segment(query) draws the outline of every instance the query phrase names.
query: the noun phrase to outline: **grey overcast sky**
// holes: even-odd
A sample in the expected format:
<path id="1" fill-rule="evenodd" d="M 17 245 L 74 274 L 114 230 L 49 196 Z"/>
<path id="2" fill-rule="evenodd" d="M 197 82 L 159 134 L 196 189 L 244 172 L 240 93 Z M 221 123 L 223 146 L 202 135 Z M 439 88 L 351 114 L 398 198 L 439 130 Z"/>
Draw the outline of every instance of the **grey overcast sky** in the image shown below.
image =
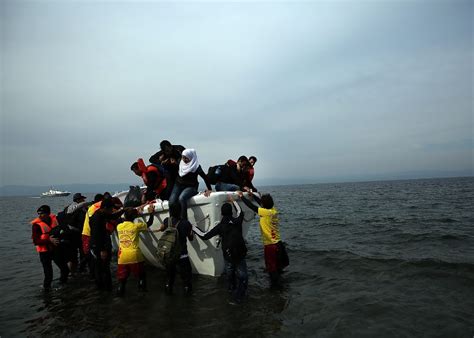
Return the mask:
<path id="1" fill-rule="evenodd" d="M 0 5 L 1 37 L 1 185 L 21 184 L 32 185 L 139 182 L 128 168 L 139 156 L 147 160 L 163 139 L 195 149 L 204 169 L 243 154 L 257 156 L 256 180 L 286 179 L 315 180 L 357 177 L 389 177 L 395 173 L 473 175 L 473 1 L 445 0 L 260 2 L 40 1 L 2 0 Z"/>

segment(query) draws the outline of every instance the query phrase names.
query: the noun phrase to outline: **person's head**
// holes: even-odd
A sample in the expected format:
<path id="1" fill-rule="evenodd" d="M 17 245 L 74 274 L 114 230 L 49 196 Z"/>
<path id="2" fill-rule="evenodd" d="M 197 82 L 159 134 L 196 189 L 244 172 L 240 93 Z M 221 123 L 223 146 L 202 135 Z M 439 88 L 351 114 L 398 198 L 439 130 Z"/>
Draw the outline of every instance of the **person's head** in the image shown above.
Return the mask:
<path id="1" fill-rule="evenodd" d="M 133 222 L 138 215 L 139 215 L 138 211 L 134 208 L 125 208 L 124 213 L 124 217 L 126 221 L 128 221 Z"/>
<path id="2" fill-rule="evenodd" d="M 226 202 L 226 203 L 223 204 L 221 208 L 221 213 L 223 217 L 226 216 L 232 216 L 232 208 L 231 204 Z"/>
<path id="3" fill-rule="evenodd" d="M 190 163 L 196 156 L 196 153 L 194 149 L 185 149 L 182 153 L 182 161 L 186 164 Z"/>
<path id="4" fill-rule="evenodd" d="M 171 143 L 167 140 L 162 140 L 160 143 L 160 148 L 163 152 L 168 154 L 172 153 L 173 148 Z"/>
<path id="5" fill-rule="evenodd" d="M 110 192 L 104 192 L 103 197 L 104 195 L 104 199 L 112 199 L 112 194 L 111 196 Z"/>
<path id="6" fill-rule="evenodd" d="M 169 206 L 169 210 L 170 216 L 176 218 L 180 218 L 181 212 L 181 207 L 180 203 L 174 203 Z"/>
<path id="7" fill-rule="evenodd" d="M 73 201 L 77 203 L 80 203 L 85 201 L 86 197 L 84 196 L 80 193 L 75 193 L 73 196 Z"/>
<path id="8" fill-rule="evenodd" d="M 249 165 L 249 161 L 247 157 L 243 155 L 239 157 L 237 161 L 237 169 L 240 170 L 245 170 Z"/>
<path id="9" fill-rule="evenodd" d="M 250 156 L 249 159 L 249 164 L 253 167 L 257 161 L 257 158 L 254 156 Z"/>
<path id="10" fill-rule="evenodd" d="M 141 176 L 142 174 L 139 168 L 138 163 L 139 162 L 135 162 L 131 165 L 130 169 L 138 176 Z"/>
<path id="11" fill-rule="evenodd" d="M 104 199 L 104 195 L 99 193 L 100 194 L 96 194 L 94 197 L 94 203 L 96 203 L 102 201 Z"/>
<path id="12" fill-rule="evenodd" d="M 261 198 L 261 204 L 263 208 L 268 209 L 272 209 L 274 205 L 273 199 L 272 198 L 270 194 L 263 194 Z"/>
<path id="13" fill-rule="evenodd" d="M 101 203 L 100 210 L 104 213 L 110 214 L 113 213 L 114 203 L 112 199 L 110 198 L 104 198 Z"/>
<path id="14" fill-rule="evenodd" d="M 37 210 L 38 218 L 43 221 L 48 218 L 51 212 L 51 210 L 49 206 L 47 205 L 41 205 Z"/>

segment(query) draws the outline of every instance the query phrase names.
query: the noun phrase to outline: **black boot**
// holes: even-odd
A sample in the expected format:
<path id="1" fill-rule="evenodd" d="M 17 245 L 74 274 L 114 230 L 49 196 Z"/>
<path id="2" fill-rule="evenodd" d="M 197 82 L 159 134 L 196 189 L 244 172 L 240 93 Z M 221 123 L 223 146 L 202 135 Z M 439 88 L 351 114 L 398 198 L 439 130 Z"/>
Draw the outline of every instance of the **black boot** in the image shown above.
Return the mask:
<path id="1" fill-rule="evenodd" d="M 117 296 L 122 297 L 124 295 L 125 291 L 126 281 L 119 281 L 119 285 L 117 291 Z"/>
<path id="2" fill-rule="evenodd" d="M 144 279 L 140 279 L 138 282 L 138 290 L 144 292 L 148 291 L 147 290 L 146 285 L 146 280 Z"/>

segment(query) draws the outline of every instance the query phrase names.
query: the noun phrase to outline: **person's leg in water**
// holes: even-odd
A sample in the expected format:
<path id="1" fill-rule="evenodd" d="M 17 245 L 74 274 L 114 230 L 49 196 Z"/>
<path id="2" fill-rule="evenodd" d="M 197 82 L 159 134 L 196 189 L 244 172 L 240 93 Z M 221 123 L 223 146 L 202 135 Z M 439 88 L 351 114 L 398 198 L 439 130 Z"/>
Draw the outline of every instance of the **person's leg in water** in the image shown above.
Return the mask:
<path id="1" fill-rule="evenodd" d="M 39 253 L 40 261 L 41 261 L 44 273 L 43 288 L 46 291 L 50 290 L 53 277 L 52 257 L 51 252 L 41 252 Z"/>
<path id="2" fill-rule="evenodd" d="M 172 264 L 166 267 L 166 269 L 167 281 L 165 285 L 165 290 L 167 294 L 172 294 L 173 290 L 174 283 L 175 279 L 176 271 L 176 264 Z"/>
<path id="3" fill-rule="evenodd" d="M 243 300 L 246 294 L 248 283 L 248 276 L 246 260 L 244 259 L 243 259 L 235 265 L 235 269 L 236 283 L 237 285 L 233 293 L 233 297 L 234 299 L 237 303 L 241 303 Z"/>
<path id="4" fill-rule="evenodd" d="M 145 267 L 143 262 L 139 262 L 139 263 L 134 264 L 134 274 L 138 280 L 138 290 L 144 292 L 148 291 L 147 290 L 146 276 Z"/>
<path id="5" fill-rule="evenodd" d="M 227 282 L 228 290 L 228 292 L 232 294 L 236 287 L 237 287 L 236 283 L 235 274 L 235 267 L 233 263 L 227 260 L 225 260 L 225 270 Z"/>
<path id="6" fill-rule="evenodd" d="M 269 244 L 264 246 L 264 253 L 266 269 L 269 274 L 270 278 L 271 288 L 276 288 L 279 284 L 278 261 L 277 252 L 278 254 L 278 249 L 277 244 Z"/>
<path id="7" fill-rule="evenodd" d="M 118 264 L 117 267 L 117 274 L 116 272 L 117 279 L 119 283 L 117 290 L 117 295 L 119 296 L 123 296 L 125 292 L 127 279 L 128 279 L 130 271 L 130 267 L 129 264 Z"/>
<path id="8" fill-rule="evenodd" d="M 190 295 L 192 292 L 192 269 L 189 258 L 188 257 L 184 257 L 179 260 L 179 268 L 181 277 L 183 282 L 185 295 Z"/>
<path id="9" fill-rule="evenodd" d="M 70 271 L 67 263 L 68 257 L 69 256 L 70 258 L 70 248 L 68 248 L 62 249 L 58 248 L 53 251 L 52 256 L 53 260 L 60 270 L 60 279 L 59 279 L 61 284 L 65 284 L 67 282 L 69 273 Z"/>

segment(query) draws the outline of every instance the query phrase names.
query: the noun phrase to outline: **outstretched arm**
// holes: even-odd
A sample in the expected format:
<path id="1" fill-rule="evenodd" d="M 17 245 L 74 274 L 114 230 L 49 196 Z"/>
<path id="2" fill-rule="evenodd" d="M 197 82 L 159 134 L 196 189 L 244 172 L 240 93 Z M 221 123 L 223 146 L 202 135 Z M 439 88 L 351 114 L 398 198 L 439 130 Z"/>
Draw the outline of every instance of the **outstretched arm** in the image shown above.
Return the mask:
<path id="1" fill-rule="evenodd" d="M 255 212 L 258 212 L 258 206 L 255 205 L 249 200 L 245 197 L 244 197 L 242 192 L 239 192 L 238 194 L 243 202 L 248 206 L 246 207 L 248 207 Z"/>
<path id="2" fill-rule="evenodd" d="M 203 233 L 200 229 L 193 225 L 193 232 L 199 237 L 204 240 L 207 240 L 221 233 L 221 223 L 220 223 L 216 225 L 216 226 L 206 233 Z"/>

